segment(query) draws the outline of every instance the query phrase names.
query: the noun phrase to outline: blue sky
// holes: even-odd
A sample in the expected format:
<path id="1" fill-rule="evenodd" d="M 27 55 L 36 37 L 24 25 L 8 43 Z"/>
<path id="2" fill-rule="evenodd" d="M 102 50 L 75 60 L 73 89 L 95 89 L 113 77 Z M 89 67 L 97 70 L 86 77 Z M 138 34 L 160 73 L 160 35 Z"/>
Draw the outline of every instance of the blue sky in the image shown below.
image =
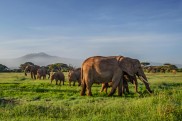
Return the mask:
<path id="1" fill-rule="evenodd" d="M 16 58 L 30 53 L 45 52 L 48 54 L 63 57 L 83 59 L 91 56 L 98 55 L 108 56 L 111 55 L 121 55 L 136 58 L 142 61 L 149 61 L 165 63 L 166 62 L 182 64 L 182 1 L 180 0 L 0 0 L 0 58 Z"/>

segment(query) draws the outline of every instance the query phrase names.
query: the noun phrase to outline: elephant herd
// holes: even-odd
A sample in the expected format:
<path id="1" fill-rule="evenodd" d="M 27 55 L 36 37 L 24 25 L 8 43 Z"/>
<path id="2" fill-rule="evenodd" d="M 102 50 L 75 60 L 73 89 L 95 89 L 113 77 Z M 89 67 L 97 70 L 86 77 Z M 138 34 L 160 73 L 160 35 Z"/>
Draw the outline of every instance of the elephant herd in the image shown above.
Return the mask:
<path id="1" fill-rule="evenodd" d="M 92 93 L 91 88 L 93 84 L 93 83 L 102 84 L 101 91 L 101 92 L 105 90 L 107 94 L 107 89 L 110 85 L 111 89 L 111 90 L 108 96 L 112 96 L 115 92 L 117 88 L 118 92 L 118 95 L 121 96 L 125 91 L 129 93 L 128 82 L 130 82 L 135 85 L 135 92 L 138 93 L 138 86 L 137 77 L 143 82 L 146 88 L 149 93 L 152 93 L 146 76 L 142 68 L 139 60 L 127 57 L 121 56 L 106 56 L 108 57 L 100 56 L 95 56 L 87 58 L 82 64 L 82 66 L 83 67 L 72 70 L 69 71 L 68 76 L 69 84 L 71 87 L 71 82 L 73 82 L 73 87 L 75 84 L 75 82 L 78 82 L 78 86 L 82 85 L 81 86 L 81 96 L 84 96 L 86 93 L 88 96 L 92 96 Z M 37 78 L 41 79 L 42 76 L 44 80 L 46 76 L 46 74 L 50 74 L 51 84 L 54 79 L 56 80 L 56 84 L 58 84 L 58 81 L 62 81 L 64 86 L 65 77 L 63 73 L 61 72 L 52 72 L 48 73 L 45 68 L 41 68 L 37 66 L 31 67 L 31 68 L 27 66 L 25 69 L 25 76 L 27 71 L 31 72 L 31 77 L 35 79 L 35 74 L 37 74 Z"/>
<path id="2" fill-rule="evenodd" d="M 45 67 L 41 67 L 36 65 L 28 65 L 25 67 L 24 74 L 25 72 L 25 76 L 27 76 L 27 72 L 30 72 L 31 78 L 34 79 L 46 79 L 46 75 L 48 75 L 48 79 L 50 78 L 52 84 L 53 79 L 54 80 L 56 81 L 56 86 L 58 83 L 59 80 L 61 82 L 59 83 L 60 85 L 62 80 L 62 82 L 63 86 L 65 81 L 65 77 L 63 73 L 63 72 L 56 70 L 49 71 L 49 69 Z M 71 82 L 73 82 L 73 86 L 74 86 L 76 81 L 78 81 L 78 86 L 82 85 L 81 84 L 80 78 L 81 72 L 81 68 L 78 68 L 74 70 L 70 70 L 68 74 L 69 85 L 71 86 Z"/>

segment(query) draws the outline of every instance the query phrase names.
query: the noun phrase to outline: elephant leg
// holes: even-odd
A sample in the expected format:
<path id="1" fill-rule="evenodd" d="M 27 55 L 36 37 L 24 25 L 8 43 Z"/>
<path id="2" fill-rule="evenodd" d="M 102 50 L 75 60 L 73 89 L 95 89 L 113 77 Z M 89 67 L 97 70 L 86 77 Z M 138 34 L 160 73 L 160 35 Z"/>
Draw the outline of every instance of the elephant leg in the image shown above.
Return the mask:
<path id="1" fill-rule="evenodd" d="M 109 83 L 102 83 L 102 87 L 100 91 L 101 93 L 102 91 L 103 93 L 104 89 L 107 94 L 107 89 L 109 85 L 107 84 Z"/>
<path id="2" fill-rule="evenodd" d="M 58 81 L 56 78 L 56 86 Z"/>
<path id="3" fill-rule="evenodd" d="M 80 80 L 79 82 L 78 80 L 78 86 L 82 85 L 81 84 Z"/>
<path id="4" fill-rule="evenodd" d="M 120 81 L 118 85 L 118 96 L 122 96 L 122 81 Z"/>
<path id="5" fill-rule="evenodd" d="M 86 83 L 87 95 L 88 96 L 92 96 L 91 88 L 92 84 L 91 81 L 89 81 Z"/>
<path id="6" fill-rule="evenodd" d="M 134 82 L 135 90 L 136 93 L 140 93 L 138 91 L 138 83 L 136 79 L 134 79 L 133 82 Z"/>
<path id="7" fill-rule="evenodd" d="M 86 89 L 86 85 L 85 81 L 82 81 L 81 86 L 82 86 L 81 93 L 80 95 L 83 96 L 85 95 Z"/>
<path id="8" fill-rule="evenodd" d="M 73 81 L 73 86 L 75 86 L 75 81 Z"/>
<path id="9" fill-rule="evenodd" d="M 125 89 L 126 87 L 126 92 L 129 93 L 129 91 L 128 82 L 126 86 Z"/>
<path id="10" fill-rule="evenodd" d="M 63 81 L 63 86 L 64 84 L 64 79 Z"/>
<path id="11" fill-rule="evenodd" d="M 111 91 L 110 92 L 108 96 L 112 96 L 114 94 L 119 83 L 119 81 L 115 80 L 117 81 L 111 81 L 113 82 Z"/>
<path id="12" fill-rule="evenodd" d="M 107 83 L 102 83 L 102 86 L 100 92 L 104 92 L 103 91 L 105 87 L 105 84 Z"/>
<path id="13" fill-rule="evenodd" d="M 36 74 L 32 74 L 34 75 L 34 79 L 36 80 Z"/>
<path id="14" fill-rule="evenodd" d="M 33 80 L 33 73 L 31 71 L 31 77 Z"/>
<path id="15" fill-rule="evenodd" d="M 128 82 L 125 80 L 123 80 L 124 84 L 123 82 L 124 92 L 123 93 L 127 92 L 128 93 L 129 93 Z"/>

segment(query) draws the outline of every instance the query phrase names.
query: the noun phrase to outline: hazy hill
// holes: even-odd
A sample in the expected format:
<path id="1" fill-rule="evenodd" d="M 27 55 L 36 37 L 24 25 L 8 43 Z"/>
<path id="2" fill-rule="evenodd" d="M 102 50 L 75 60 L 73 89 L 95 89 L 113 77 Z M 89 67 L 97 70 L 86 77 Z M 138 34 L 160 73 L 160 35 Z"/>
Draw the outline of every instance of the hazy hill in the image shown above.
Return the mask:
<path id="1" fill-rule="evenodd" d="M 17 68 L 22 64 L 26 62 L 33 62 L 33 63 L 41 66 L 45 66 L 49 64 L 56 63 L 61 63 L 70 64 L 74 66 L 79 67 L 81 66 L 82 60 L 69 58 L 60 57 L 56 56 L 52 56 L 42 52 L 40 53 L 36 53 L 28 54 L 18 58 L 10 59 L 0 59 L 0 63 L 7 66 L 7 67 L 12 68 Z"/>
<path id="2" fill-rule="evenodd" d="M 71 58 L 67 58 L 55 56 L 52 56 L 42 52 L 40 53 L 34 53 L 28 54 L 18 58 L 10 59 L 0 59 L 0 64 L 2 64 L 10 68 L 17 68 L 22 64 L 26 62 L 33 62 L 33 63 L 41 66 L 45 66 L 49 64 L 57 63 L 61 63 L 70 64 L 76 67 L 80 67 L 83 61 L 84 60 L 75 59 Z M 163 63 L 148 62 L 151 64 L 149 65 L 158 66 L 163 65 Z M 180 64 L 175 64 L 178 68 L 182 68 L 182 65 Z"/>

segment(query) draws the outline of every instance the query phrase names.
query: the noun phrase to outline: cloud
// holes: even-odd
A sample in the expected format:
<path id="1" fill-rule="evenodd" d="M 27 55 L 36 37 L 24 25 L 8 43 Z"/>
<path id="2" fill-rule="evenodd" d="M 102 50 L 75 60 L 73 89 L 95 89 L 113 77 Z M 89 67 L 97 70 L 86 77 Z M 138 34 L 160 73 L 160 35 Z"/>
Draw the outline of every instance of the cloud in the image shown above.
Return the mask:
<path id="1" fill-rule="evenodd" d="M 3 57 L 5 58 L 10 57 L 17 57 L 22 56 L 29 53 L 36 52 L 45 52 L 49 54 L 58 56 L 62 57 L 75 58 L 79 58 L 83 59 L 90 56 L 99 55 L 107 56 L 112 55 L 119 55 L 130 56 L 136 58 L 142 59 L 143 58 L 153 58 L 157 57 L 163 58 L 159 56 L 161 55 L 165 56 L 166 54 L 165 53 L 175 48 L 179 47 L 179 43 L 181 43 L 180 39 L 180 35 L 176 34 L 167 35 L 157 34 L 145 34 L 143 35 L 139 33 L 137 34 L 120 35 L 94 36 L 55 36 L 41 37 L 23 38 L 19 39 L 17 38 L 10 40 L 3 41 L 0 46 L 1 55 L 1 59 Z"/>

